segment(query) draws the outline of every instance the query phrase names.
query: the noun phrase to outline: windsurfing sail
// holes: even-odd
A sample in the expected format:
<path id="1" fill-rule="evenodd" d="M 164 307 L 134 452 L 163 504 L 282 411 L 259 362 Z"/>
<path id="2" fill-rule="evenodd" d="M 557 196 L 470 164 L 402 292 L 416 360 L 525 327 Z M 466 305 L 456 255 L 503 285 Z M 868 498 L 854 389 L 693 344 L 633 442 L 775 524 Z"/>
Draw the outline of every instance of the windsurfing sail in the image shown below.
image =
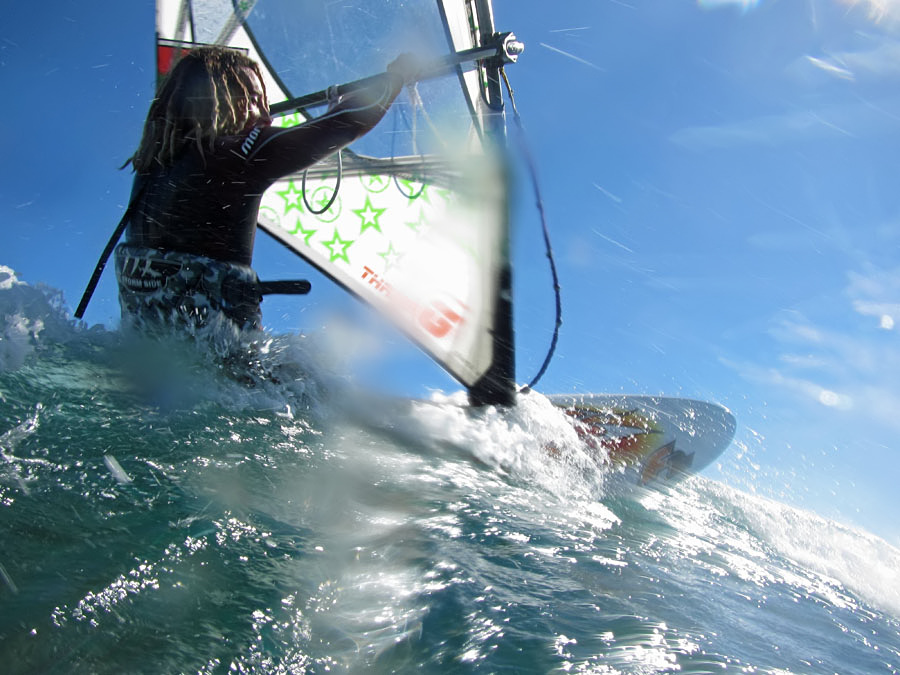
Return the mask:
<path id="1" fill-rule="evenodd" d="M 274 124 L 285 126 L 300 124 L 315 116 L 321 96 L 286 105 L 295 95 L 319 91 L 379 73 L 402 51 L 449 66 L 439 68 L 398 101 L 374 130 L 348 148 L 302 174 L 283 177 L 263 195 L 258 225 L 357 297 L 389 318 L 468 389 L 473 403 L 511 403 L 515 386 L 506 176 L 499 152 L 505 137 L 499 74 L 500 58 L 468 60 L 468 55 L 504 39 L 495 35 L 490 0 L 357 0 L 338 3 L 316 0 L 157 0 L 157 62 L 159 76 L 166 74 L 183 50 L 199 44 L 215 44 L 241 49 L 261 64 L 271 108 L 283 113 Z"/>

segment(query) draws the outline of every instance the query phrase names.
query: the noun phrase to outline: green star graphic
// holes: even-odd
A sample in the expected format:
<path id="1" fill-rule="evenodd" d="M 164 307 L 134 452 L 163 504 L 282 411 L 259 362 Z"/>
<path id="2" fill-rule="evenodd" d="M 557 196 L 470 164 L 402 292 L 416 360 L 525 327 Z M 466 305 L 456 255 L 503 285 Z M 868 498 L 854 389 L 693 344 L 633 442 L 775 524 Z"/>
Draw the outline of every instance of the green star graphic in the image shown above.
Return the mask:
<path id="1" fill-rule="evenodd" d="M 360 179 L 365 189 L 370 192 L 375 193 L 383 192 L 390 184 L 391 180 L 388 176 L 377 174 L 371 175 L 361 175 Z"/>
<path id="2" fill-rule="evenodd" d="M 446 201 L 450 201 L 453 192 L 446 188 L 442 188 L 436 187 L 432 185 L 428 187 L 429 191 L 436 192 L 436 194 L 442 198 Z"/>
<path id="3" fill-rule="evenodd" d="M 287 215 L 292 208 L 302 212 L 304 211 L 303 202 L 303 194 L 302 189 L 298 189 L 293 180 L 291 180 L 287 189 L 282 191 L 276 191 L 277 194 L 285 200 L 285 206 L 284 215 Z"/>
<path id="4" fill-rule="evenodd" d="M 397 179 L 401 187 L 401 191 L 406 198 L 411 201 L 420 199 L 429 204 L 431 203 L 429 193 L 431 186 L 422 182 L 418 182 L 406 179 Z"/>
<path id="5" fill-rule="evenodd" d="M 344 240 L 340 238 L 337 228 L 335 228 L 333 238 L 330 240 L 322 242 L 323 246 L 329 249 L 330 255 L 329 263 L 342 258 L 346 263 L 350 263 L 347 253 L 347 249 L 353 244 L 355 240 Z M 339 252 L 335 251 L 340 248 Z"/>
<path id="6" fill-rule="evenodd" d="M 418 219 L 414 221 L 407 221 L 405 224 L 414 231 L 418 233 L 420 229 L 425 223 L 424 209 L 420 208 L 419 213 Z"/>
<path id="7" fill-rule="evenodd" d="M 300 125 L 308 120 L 299 112 L 296 112 L 290 115 L 285 115 L 280 118 L 276 126 L 283 128 L 288 128 Z"/>
<path id="8" fill-rule="evenodd" d="M 342 210 L 342 199 L 339 192 L 336 194 L 334 190 L 334 186 L 326 185 L 320 185 L 314 189 L 307 188 L 306 194 L 309 208 L 313 209 L 315 218 L 319 221 L 326 224 L 335 222 L 341 216 Z M 331 202 L 331 206 L 327 209 L 324 208 Z"/>
<path id="9" fill-rule="evenodd" d="M 294 229 L 288 232 L 289 234 L 296 235 L 300 234 L 304 239 L 306 245 L 309 246 L 310 244 L 310 238 L 318 231 L 314 229 L 304 229 L 299 218 L 297 218 L 296 225 Z"/>
<path id="10" fill-rule="evenodd" d="M 359 209 L 353 209 L 353 212 L 362 219 L 360 233 L 361 234 L 367 229 L 371 227 L 375 229 L 379 232 L 382 232 L 378 219 L 388 209 L 384 208 L 378 209 L 372 206 L 369 196 L 367 194 L 365 203 L 363 207 Z"/>
<path id="11" fill-rule="evenodd" d="M 389 242 L 388 250 L 377 254 L 385 260 L 385 270 L 386 271 L 396 264 L 400 258 L 400 254 L 396 251 L 393 248 L 392 242 Z"/>
<path id="12" fill-rule="evenodd" d="M 323 210 L 329 203 L 332 199 L 332 195 L 327 194 L 322 190 L 316 190 L 319 194 L 315 197 L 318 202 L 315 208 L 317 210 Z"/>

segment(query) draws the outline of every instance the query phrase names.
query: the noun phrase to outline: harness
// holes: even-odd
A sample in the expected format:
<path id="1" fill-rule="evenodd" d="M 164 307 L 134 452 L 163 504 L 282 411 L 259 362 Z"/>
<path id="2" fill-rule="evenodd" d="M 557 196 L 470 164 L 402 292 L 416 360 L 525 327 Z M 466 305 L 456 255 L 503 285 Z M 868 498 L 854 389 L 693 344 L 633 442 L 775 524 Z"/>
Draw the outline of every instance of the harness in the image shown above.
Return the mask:
<path id="1" fill-rule="evenodd" d="M 119 298 L 124 320 L 143 329 L 166 326 L 197 330 L 208 326 L 217 314 L 232 320 L 239 329 L 259 329 L 261 325 L 260 303 L 262 298 L 258 278 L 254 270 L 248 266 L 220 261 L 198 255 L 120 244 L 115 251 L 115 271 L 119 286 Z"/>
<path id="2" fill-rule="evenodd" d="M 239 329 L 261 329 L 260 305 L 263 295 L 271 293 L 303 294 L 309 291 L 309 281 L 260 282 L 252 267 L 182 252 L 119 244 L 115 250 L 115 270 L 119 288 L 119 299 L 124 321 L 143 330 L 165 327 L 187 328 L 191 333 L 202 329 L 217 321 L 220 316 L 228 319 Z"/>

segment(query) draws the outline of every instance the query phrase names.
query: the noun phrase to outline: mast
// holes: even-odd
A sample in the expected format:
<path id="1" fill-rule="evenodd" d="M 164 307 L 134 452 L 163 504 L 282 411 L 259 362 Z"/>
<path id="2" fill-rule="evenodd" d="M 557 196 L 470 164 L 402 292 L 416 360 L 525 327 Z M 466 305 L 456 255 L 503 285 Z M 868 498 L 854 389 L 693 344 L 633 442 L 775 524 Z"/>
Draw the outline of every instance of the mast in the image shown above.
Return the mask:
<path id="1" fill-rule="evenodd" d="M 493 334 L 493 360 L 491 366 L 480 379 L 468 388 L 469 403 L 473 406 L 495 405 L 508 406 L 515 404 L 515 349 L 513 323 L 512 270 L 510 259 L 510 208 L 508 190 L 504 190 L 502 207 L 503 217 L 499 262 L 496 283 L 497 293 Z M 503 61 L 499 56 L 483 62 L 486 81 L 485 94 L 489 110 L 484 119 L 484 129 L 493 151 L 502 155 L 506 149 L 506 125 L 500 73 Z M 479 34 L 478 41 L 482 45 L 496 41 L 493 13 L 490 0 L 475 0 Z M 509 175 L 505 162 L 501 161 L 502 181 L 508 185 Z"/>

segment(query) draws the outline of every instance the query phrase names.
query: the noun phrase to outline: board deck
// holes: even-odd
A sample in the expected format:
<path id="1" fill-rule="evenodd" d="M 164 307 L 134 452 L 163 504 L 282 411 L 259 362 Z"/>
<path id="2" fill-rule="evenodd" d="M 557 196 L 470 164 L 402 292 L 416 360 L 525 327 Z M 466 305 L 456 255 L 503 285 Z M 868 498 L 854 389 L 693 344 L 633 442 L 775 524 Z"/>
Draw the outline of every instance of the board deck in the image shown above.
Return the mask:
<path id="1" fill-rule="evenodd" d="M 612 465 L 631 475 L 639 484 L 674 483 L 709 466 L 731 444 L 736 428 L 735 419 L 731 412 L 718 404 L 683 398 L 634 395 L 584 394 L 580 395 L 548 395 L 549 400 L 566 411 L 581 439 L 591 448 L 607 455 Z"/>

